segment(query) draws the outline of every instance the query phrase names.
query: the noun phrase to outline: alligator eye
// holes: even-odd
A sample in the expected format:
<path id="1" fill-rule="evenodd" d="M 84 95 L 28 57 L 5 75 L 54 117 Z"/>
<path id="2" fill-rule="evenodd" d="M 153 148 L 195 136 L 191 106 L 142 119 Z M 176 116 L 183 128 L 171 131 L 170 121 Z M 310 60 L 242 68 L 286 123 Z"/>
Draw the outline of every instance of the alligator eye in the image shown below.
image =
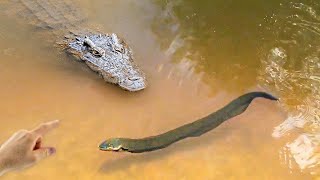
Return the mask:
<path id="1" fill-rule="evenodd" d="M 82 45 L 86 47 L 90 47 L 88 43 L 84 41 L 82 44 Z"/>
<path id="2" fill-rule="evenodd" d="M 95 50 L 94 51 L 93 49 L 92 54 L 97 57 L 102 57 L 102 54 L 99 52 Z"/>

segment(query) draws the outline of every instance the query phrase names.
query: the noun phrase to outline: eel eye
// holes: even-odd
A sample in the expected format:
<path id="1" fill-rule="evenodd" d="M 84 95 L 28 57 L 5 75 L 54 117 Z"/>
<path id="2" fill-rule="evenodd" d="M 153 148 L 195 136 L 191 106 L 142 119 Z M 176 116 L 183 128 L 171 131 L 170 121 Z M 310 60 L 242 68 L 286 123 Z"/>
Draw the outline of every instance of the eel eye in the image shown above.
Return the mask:
<path id="1" fill-rule="evenodd" d="M 114 146 L 112 144 L 108 144 L 108 147 L 112 148 L 113 150 L 114 148 Z"/>

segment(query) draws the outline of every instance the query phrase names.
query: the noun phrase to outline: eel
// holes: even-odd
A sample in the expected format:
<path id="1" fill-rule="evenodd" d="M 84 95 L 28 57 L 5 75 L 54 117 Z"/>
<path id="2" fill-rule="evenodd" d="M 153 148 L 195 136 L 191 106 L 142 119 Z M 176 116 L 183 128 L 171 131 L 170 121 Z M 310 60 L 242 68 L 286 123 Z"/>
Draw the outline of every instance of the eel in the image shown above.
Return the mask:
<path id="1" fill-rule="evenodd" d="M 197 137 L 219 126 L 223 122 L 244 112 L 250 104 L 252 100 L 258 97 L 265 98 L 271 100 L 279 100 L 271 95 L 267 93 L 263 92 L 250 92 L 239 97 L 234 100 L 219 110 L 205 117 L 188 124 L 182 126 L 164 133 L 154 136 L 147 137 L 139 139 L 123 138 L 114 138 L 108 139 L 104 141 L 99 145 L 99 149 L 103 151 L 122 151 L 134 153 L 140 153 L 157 150 L 165 148 L 174 143 L 189 137 Z"/>
<path id="2" fill-rule="evenodd" d="M 115 84 L 128 91 L 139 91 L 147 87 L 147 82 L 145 74 L 138 66 L 134 60 L 132 49 L 128 46 L 126 42 L 115 33 L 102 33 L 97 30 L 98 25 L 87 22 L 87 16 L 77 8 L 76 2 L 69 0 L 8 0 L 0 2 L 0 13 L 19 22 L 31 25 L 39 32 L 40 37 L 48 41 L 53 41 L 69 54 L 74 55 L 75 59 L 86 63 L 89 68 L 97 73 L 107 82 Z"/>

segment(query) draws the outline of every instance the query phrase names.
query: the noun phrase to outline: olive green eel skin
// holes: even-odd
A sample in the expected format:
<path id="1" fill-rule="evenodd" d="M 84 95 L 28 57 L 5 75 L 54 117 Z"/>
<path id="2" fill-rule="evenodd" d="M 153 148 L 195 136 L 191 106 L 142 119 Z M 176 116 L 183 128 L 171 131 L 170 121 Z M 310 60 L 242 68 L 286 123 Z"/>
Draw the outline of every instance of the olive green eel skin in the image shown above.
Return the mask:
<path id="1" fill-rule="evenodd" d="M 121 138 L 112 138 L 107 140 L 100 144 L 99 149 L 105 151 L 125 151 L 133 153 L 139 153 L 161 149 L 167 147 L 172 144 L 183 139 L 190 137 L 197 137 L 215 128 L 225 121 L 242 113 L 245 111 L 254 98 L 260 97 L 272 100 L 279 100 L 268 93 L 262 92 L 252 92 L 241 96 L 231 102 L 227 105 L 221 109 L 205 117 L 193 122 L 174 129 L 162 134 L 139 139 Z"/>

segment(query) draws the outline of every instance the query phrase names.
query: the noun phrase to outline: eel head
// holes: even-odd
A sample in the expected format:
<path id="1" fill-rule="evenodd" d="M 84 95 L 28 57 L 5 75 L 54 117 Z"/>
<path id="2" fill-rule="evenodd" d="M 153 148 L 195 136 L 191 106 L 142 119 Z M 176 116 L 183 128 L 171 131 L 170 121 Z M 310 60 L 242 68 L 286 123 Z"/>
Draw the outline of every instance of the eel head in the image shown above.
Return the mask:
<path id="1" fill-rule="evenodd" d="M 120 140 L 119 138 L 111 138 L 113 139 L 108 139 L 103 142 L 99 145 L 99 149 L 103 151 L 123 151 L 127 150 L 123 147 L 123 145 Z"/>

